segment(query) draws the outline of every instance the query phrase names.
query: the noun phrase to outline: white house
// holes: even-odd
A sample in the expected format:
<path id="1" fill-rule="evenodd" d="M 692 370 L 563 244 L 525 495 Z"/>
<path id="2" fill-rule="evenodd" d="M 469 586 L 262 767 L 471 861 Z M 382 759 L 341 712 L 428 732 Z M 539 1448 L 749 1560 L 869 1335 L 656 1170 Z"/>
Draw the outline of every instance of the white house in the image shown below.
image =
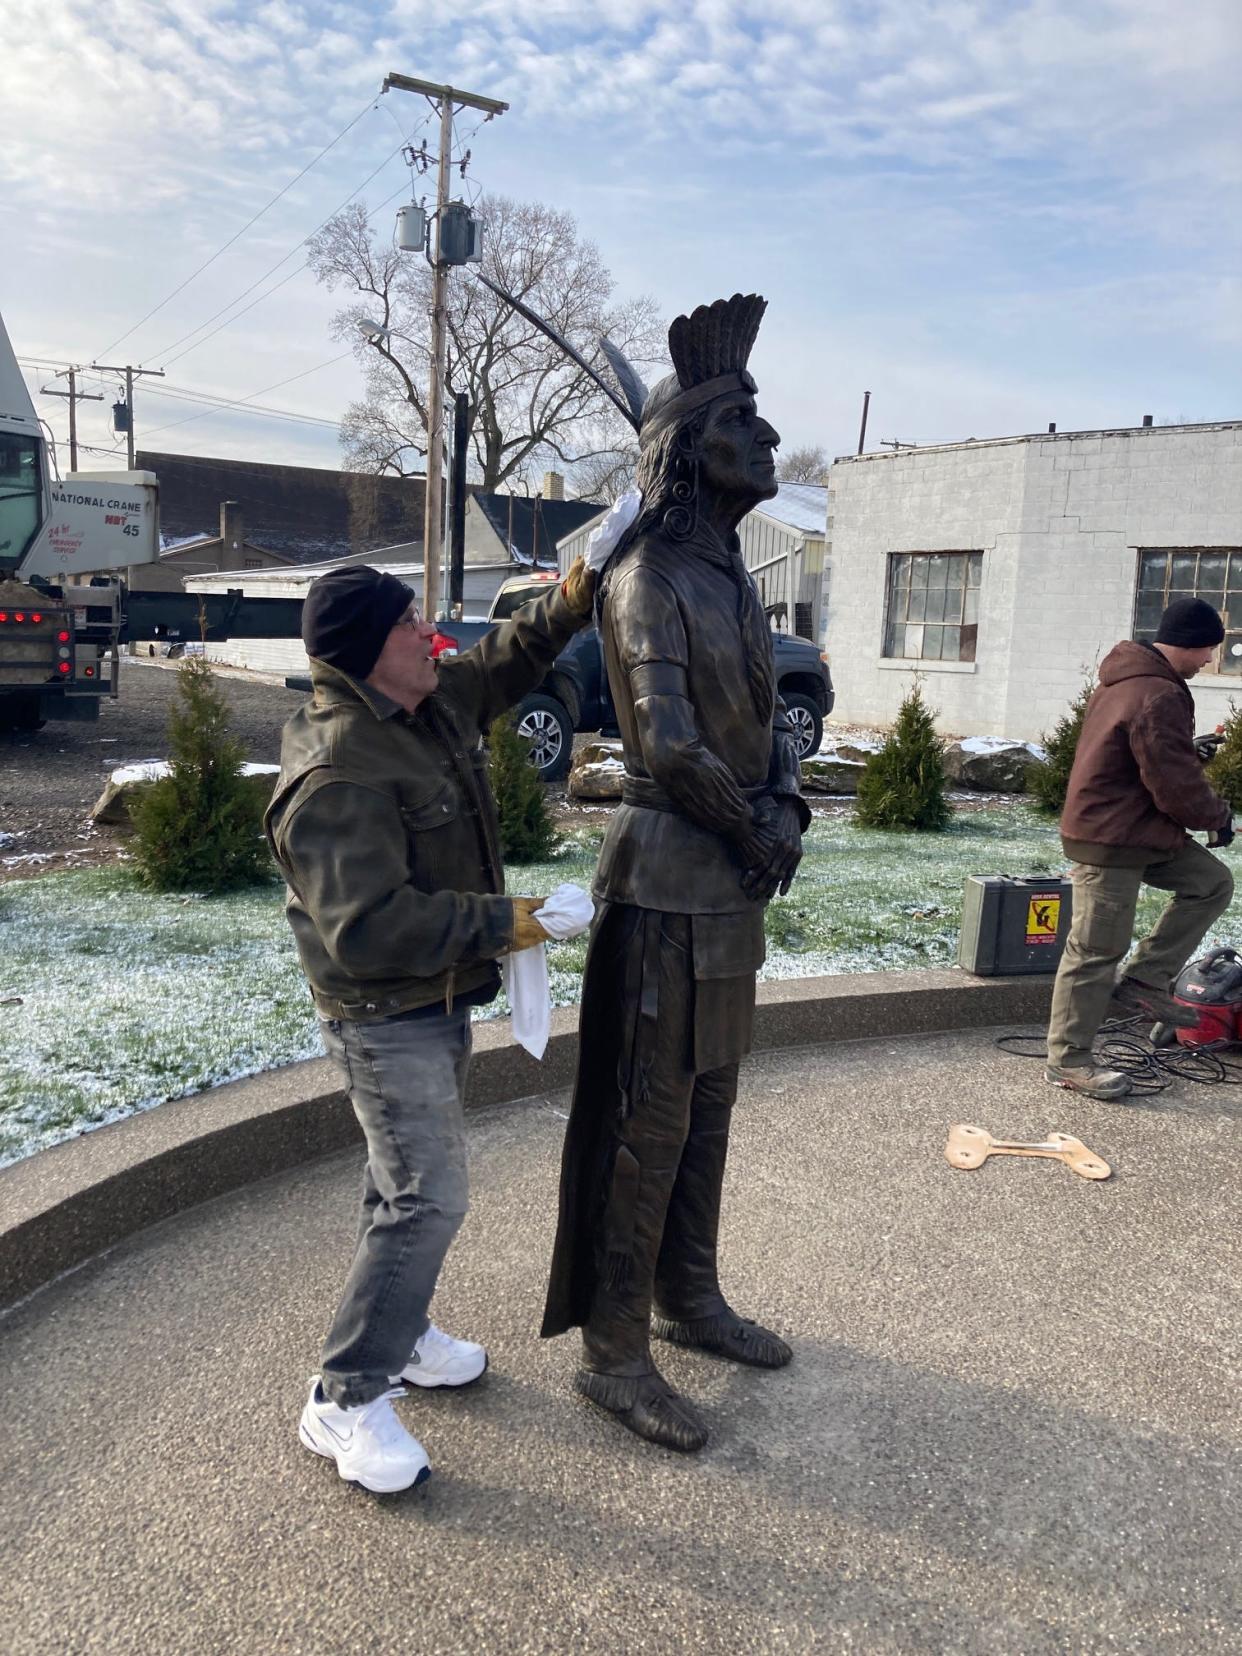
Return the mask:
<path id="1" fill-rule="evenodd" d="M 1161 611 L 1172 596 L 1200 595 L 1226 614 L 1227 638 L 1212 664 L 1193 683 L 1198 729 L 1214 727 L 1242 691 L 1242 420 L 973 441 L 838 459 L 831 468 L 825 577 L 826 635 L 836 693 L 835 717 L 853 723 L 890 724 L 917 671 L 943 730 L 1036 739 L 1060 717 L 1094 666 L 1120 638 L 1152 638 Z"/>
<path id="2" fill-rule="evenodd" d="M 240 588 L 247 596 L 304 598 L 311 581 L 347 560 L 333 560 L 326 563 L 289 568 L 187 576 L 183 584 L 187 592 L 221 593 Z M 307 656 L 299 639 L 239 639 L 208 644 L 204 650 L 208 660 L 261 672 L 284 674 L 307 674 L 309 667 Z M 494 563 L 468 562 L 464 565 L 463 606 L 467 615 L 485 616 L 501 582 L 520 571 L 509 561 Z M 381 550 L 351 561 L 364 561 L 405 581 L 418 594 L 422 592 L 423 566 Z"/>
<path id="3" fill-rule="evenodd" d="M 775 498 L 750 511 L 738 528 L 743 559 L 755 578 L 763 601 L 780 625 L 812 640 L 821 637 L 822 580 L 825 554 L 828 490 L 825 486 L 782 483 Z M 557 544 L 561 573 L 566 573 L 576 557 L 585 551 L 588 536 L 603 515 L 602 510 Z"/>

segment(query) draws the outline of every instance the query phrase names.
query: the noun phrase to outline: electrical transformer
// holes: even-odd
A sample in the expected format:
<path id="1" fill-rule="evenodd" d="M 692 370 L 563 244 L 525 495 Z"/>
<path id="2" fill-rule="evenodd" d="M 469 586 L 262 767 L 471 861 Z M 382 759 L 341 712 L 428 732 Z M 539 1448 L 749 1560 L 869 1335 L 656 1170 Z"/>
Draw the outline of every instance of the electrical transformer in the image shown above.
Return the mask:
<path id="1" fill-rule="evenodd" d="M 1040 875 L 1022 876 L 983 875 L 965 879 L 958 957 L 959 967 L 976 975 L 1029 975 L 1055 972 L 1068 937 L 1072 911 L 1072 884 L 1067 878 Z"/>
<path id="2" fill-rule="evenodd" d="M 482 262 L 483 222 L 476 218 L 464 202 L 455 201 L 446 203 L 437 217 L 436 263 L 454 265 Z"/>

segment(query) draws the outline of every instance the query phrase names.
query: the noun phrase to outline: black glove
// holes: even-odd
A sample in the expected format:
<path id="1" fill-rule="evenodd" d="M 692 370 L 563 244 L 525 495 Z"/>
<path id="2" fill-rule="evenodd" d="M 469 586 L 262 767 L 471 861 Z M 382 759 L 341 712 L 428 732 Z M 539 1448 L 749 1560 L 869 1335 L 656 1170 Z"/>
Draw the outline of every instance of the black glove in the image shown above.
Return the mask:
<path id="1" fill-rule="evenodd" d="M 1229 846 L 1234 838 L 1233 818 L 1231 814 L 1225 825 L 1221 828 L 1210 831 L 1207 841 L 1208 848 L 1223 848 Z"/>
<path id="2" fill-rule="evenodd" d="M 765 796 L 754 806 L 754 829 L 741 848 L 744 866 L 741 882 L 745 895 L 752 900 L 767 902 L 779 891 L 782 896 L 788 892 L 802 855 L 802 837 L 797 802 L 783 797 Z"/>

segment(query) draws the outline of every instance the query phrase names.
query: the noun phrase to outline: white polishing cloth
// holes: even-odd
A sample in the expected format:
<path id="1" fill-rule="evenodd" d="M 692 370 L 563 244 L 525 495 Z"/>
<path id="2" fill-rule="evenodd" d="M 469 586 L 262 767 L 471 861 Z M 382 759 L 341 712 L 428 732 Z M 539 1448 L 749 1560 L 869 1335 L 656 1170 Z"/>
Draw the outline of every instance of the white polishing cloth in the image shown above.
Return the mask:
<path id="1" fill-rule="evenodd" d="M 511 1006 L 513 1037 L 537 1060 L 542 1060 L 550 1034 L 551 1004 L 545 945 L 541 944 L 505 956 L 502 962 L 503 983 Z M 573 883 L 561 883 L 533 916 L 553 938 L 560 940 L 573 938 L 588 928 L 594 916 L 594 906 L 589 893 Z"/>
<path id="2" fill-rule="evenodd" d="M 622 536 L 638 516 L 642 506 L 642 495 L 637 489 L 631 489 L 618 498 L 605 517 L 588 538 L 585 560 L 588 568 L 598 573 L 605 567 Z"/>

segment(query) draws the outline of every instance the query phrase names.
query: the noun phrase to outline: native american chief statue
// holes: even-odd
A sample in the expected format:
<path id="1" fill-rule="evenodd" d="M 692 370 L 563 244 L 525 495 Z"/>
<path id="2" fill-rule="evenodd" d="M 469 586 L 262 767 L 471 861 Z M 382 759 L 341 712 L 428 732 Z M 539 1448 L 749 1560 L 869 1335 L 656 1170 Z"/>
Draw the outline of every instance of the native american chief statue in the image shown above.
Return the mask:
<path id="1" fill-rule="evenodd" d="M 597 907 L 584 980 L 579 1068 L 563 1160 L 558 1231 L 542 1333 L 549 1337 L 580 1325 L 584 1349 L 576 1387 L 642 1437 L 681 1451 L 701 1448 L 709 1433 L 698 1412 L 663 1379 L 652 1356 L 651 1335 L 756 1367 L 780 1368 L 792 1353 L 776 1335 L 737 1314 L 726 1301 L 717 1276 L 717 1236 L 727 1144 L 740 1060 L 750 1048 L 757 969 L 764 960 L 764 908 L 774 893 L 790 887 L 808 820 L 791 729 L 775 689 L 771 636 L 759 595 L 741 557 L 736 526 L 751 507 L 775 494 L 776 430 L 759 416 L 747 362 L 766 304 L 759 296 L 734 296 L 675 319 L 668 337 L 675 372 L 646 395 L 630 367 L 606 344 L 640 433 L 639 504 L 599 583 L 598 616 L 609 681 L 624 744 L 624 795 L 605 836 L 594 887 Z"/>

